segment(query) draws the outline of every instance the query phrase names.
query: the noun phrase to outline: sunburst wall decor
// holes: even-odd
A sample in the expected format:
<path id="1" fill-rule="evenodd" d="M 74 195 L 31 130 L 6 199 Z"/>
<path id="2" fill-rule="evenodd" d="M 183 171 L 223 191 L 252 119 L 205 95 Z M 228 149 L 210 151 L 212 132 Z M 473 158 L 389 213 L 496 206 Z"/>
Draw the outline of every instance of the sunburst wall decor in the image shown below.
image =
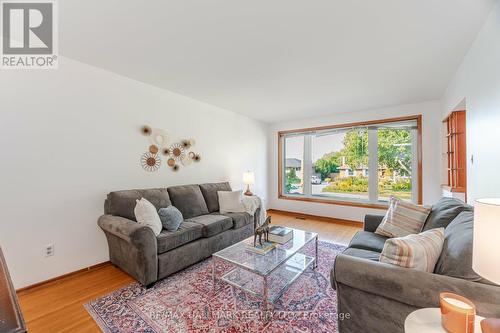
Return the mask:
<path id="1" fill-rule="evenodd" d="M 161 160 L 158 156 L 157 154 L 153 154 L 150 152 L 145 152 L 141 157 L 141 164 L 144 170 L 148 171 L 149 172 L 154 172 L 158 170 L 161 164 Z"/>
<path id="2" fill-rule="evenodd" d="M 188 166 L 192 164 L 192 162 L 198 162 L 202 159 L 199 154 L 191 150 L 195 144 L 195 140 L 191 139 L 183 139 L 178 142 L 168 143 L 169 136 L 167 132 L 161 129 L 152 128 L 146 125 L 140 128 L 143 135 L 148 137 L 149 142 L 148 151 L 141 156 L 141 164 L 144 170 L 151 172 L 159 170 L 161 163 L 160 154 L 166 157 L 166 165 L 173 171 L 178 171 L 181 166 Z"/>

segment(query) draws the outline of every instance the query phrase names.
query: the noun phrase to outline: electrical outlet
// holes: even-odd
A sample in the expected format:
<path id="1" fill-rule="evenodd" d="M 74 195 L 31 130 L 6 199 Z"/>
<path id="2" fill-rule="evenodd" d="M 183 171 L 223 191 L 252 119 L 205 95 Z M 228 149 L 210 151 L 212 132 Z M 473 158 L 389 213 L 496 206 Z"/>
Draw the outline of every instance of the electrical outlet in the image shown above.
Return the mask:
<path id="1" fill-rule="evenodd" d="M 55 249 L 54 244 L 50 244 L 45 246 L 44 251 L 45 257 L 49 257 L 54 255 L 55 253 Z"/>

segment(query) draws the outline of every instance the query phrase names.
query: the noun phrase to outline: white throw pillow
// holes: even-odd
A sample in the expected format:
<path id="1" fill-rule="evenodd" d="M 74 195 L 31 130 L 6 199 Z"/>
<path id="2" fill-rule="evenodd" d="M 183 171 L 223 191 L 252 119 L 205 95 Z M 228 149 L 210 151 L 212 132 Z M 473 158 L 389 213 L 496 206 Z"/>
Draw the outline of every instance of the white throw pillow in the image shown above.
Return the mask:
<path id="1" fill-rule="evenodd" d="M 220 209 L 220 213 L 230 213 L 245 212 L 246 210 L 244 205 L 242 201 L 242 190 L 238 191 L 218 191 L 218 196 Z"/>
<path id="2" fill-rule="evenodd" d="M 141 200 L 136 200 L 136 205 L 134 211 L 135 216 L 138 223 L 142 224 L 151 228 L 155 235 L 158 236 L 162 229 L 162 223 L 159 216 L 157 211 L 154 205 L 147 200 L 143 198 L 139 199 Z"/>
<path id="3" fill-rule="evenodd" d="M 396 238 L 391 238 L 386 241 L 382 252 L 379 258 L 380 262 L 396 265 L 402 267 L 415 269 L 431 273 L 434 272 L 435 266 L 441 254 L 444 242 L 444 228 L 438 228 L 429 230 L 419 234 L 412 234 L 404 237 Z"/>

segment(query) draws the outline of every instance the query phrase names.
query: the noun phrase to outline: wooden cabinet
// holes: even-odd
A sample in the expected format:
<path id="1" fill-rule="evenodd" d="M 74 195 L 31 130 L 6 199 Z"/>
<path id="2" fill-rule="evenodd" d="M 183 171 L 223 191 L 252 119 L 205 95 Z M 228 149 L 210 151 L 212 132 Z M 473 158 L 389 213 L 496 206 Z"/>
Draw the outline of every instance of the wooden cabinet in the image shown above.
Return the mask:
<path id="1" fill-rule="evenodd" d="M 446 190 L 451 192 L 466 193 L 467 185 L 467 163 L 466 140 L 466 111 L 453 111 L 443 122 L 443 126 L 445 130 L 445 143 L 444 160 L 446 169 L 443 187 Z"/>

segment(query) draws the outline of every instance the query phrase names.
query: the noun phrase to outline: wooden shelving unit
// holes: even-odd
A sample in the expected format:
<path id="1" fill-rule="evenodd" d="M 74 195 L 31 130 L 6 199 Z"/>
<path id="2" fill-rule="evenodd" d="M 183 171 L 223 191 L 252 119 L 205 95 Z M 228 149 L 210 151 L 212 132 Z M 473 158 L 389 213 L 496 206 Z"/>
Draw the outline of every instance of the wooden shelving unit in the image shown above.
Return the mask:
<path id="1" fill-rule="evenodd" d="M 442 185 L 444 189 L 451 192 L 466 193 L 467 185 L 467 163 L 466 140 L 466 111 L 454 111 L 443 121 L 445 130 L 445 146 L 446 152 L 444 150 L 446 171 L 445 184 Z"/>

